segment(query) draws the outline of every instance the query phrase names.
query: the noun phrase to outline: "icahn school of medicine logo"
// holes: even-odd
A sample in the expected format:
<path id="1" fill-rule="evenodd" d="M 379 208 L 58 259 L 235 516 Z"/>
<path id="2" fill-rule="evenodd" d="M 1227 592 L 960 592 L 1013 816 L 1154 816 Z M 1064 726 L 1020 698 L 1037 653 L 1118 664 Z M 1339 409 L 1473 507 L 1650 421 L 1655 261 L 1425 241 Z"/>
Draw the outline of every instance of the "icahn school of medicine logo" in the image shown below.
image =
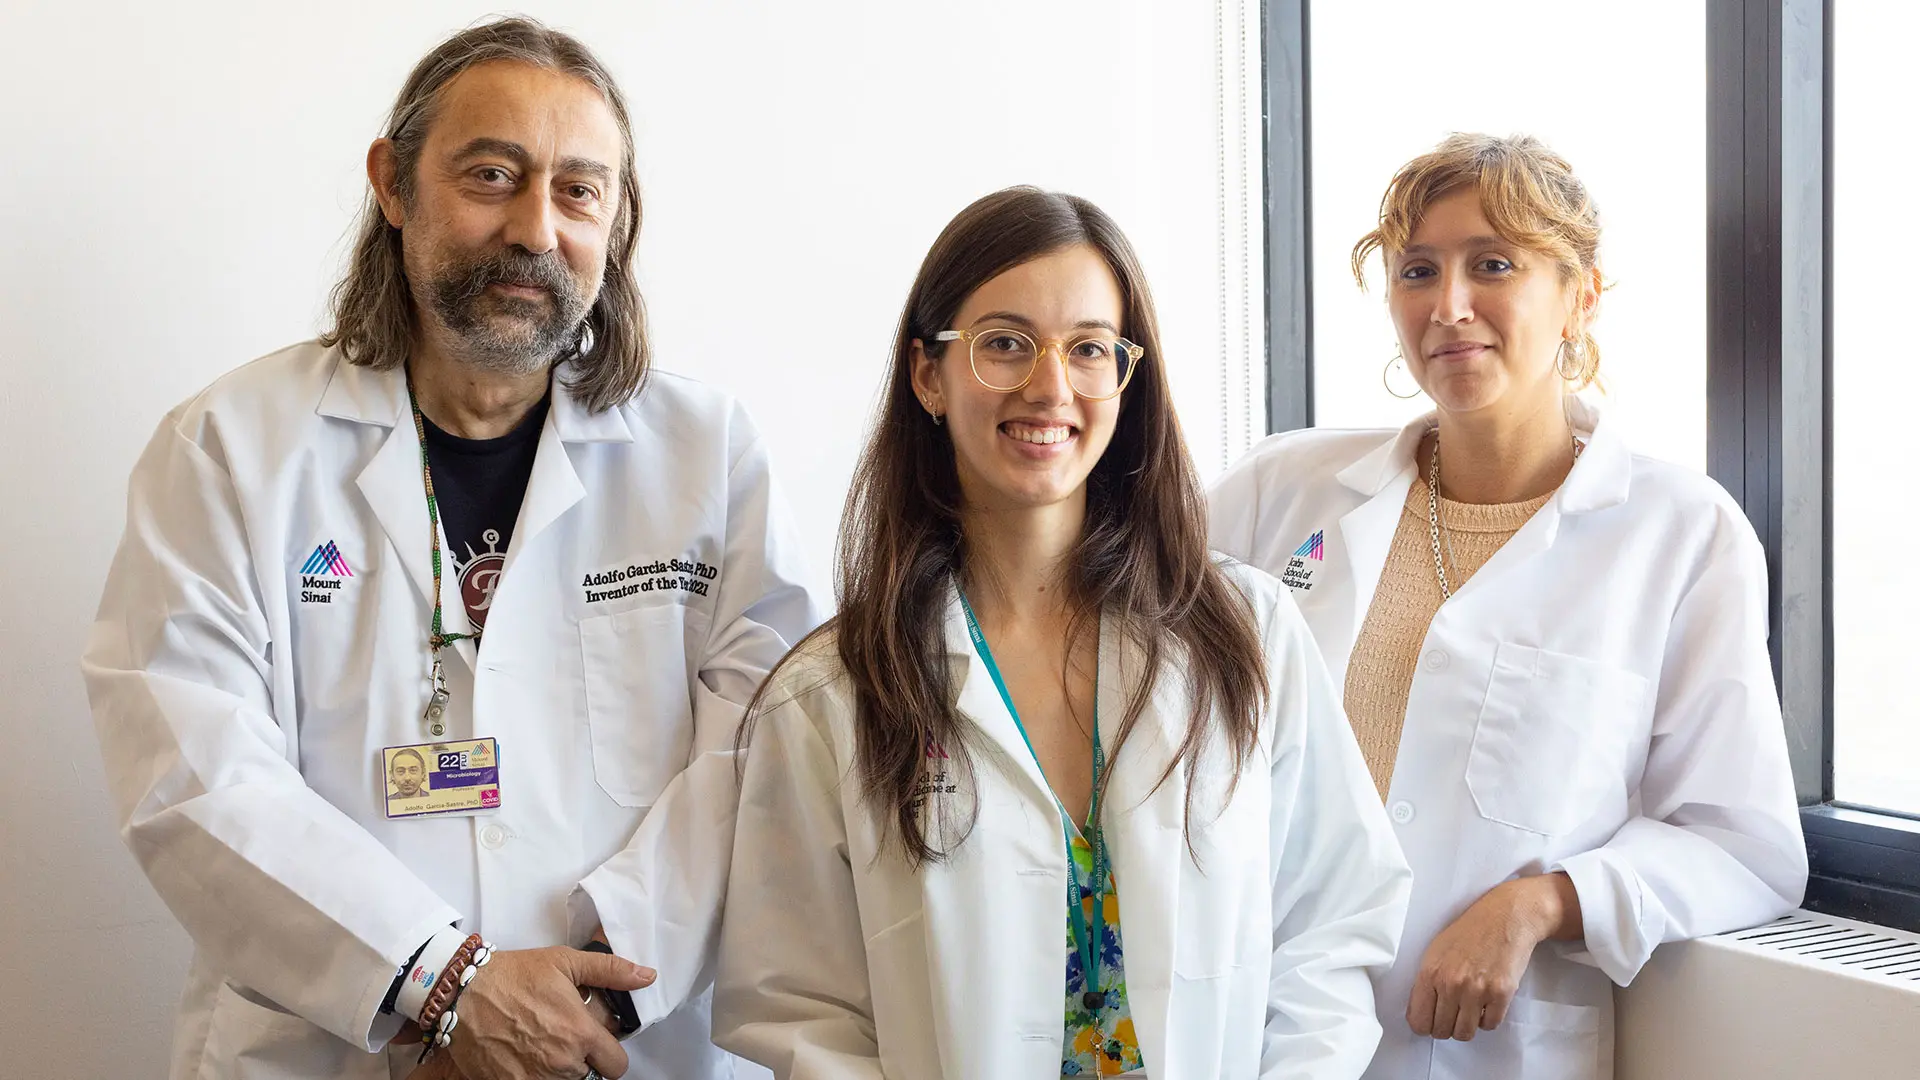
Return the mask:
<path id="1" fill-rule="evenodd" d="M 334 541 L 329 540 L 317 546 L 300 569 L 301 579 L 300 602 L 304 604 L 320 604 L 331 603 L 333 598 L 342 588 L 345 580 L 355 576 Z"/>
<path id="2" fill-rule="evenodd" d="M 1290 558 L 1281 576 L 1282 583 L 1301 592 L 1310 591 L 1313 586 L 1312 578 L 1317 567 L 1310 564 L 1324 562 L 1324 531 L 1316 531 L 1296 549 Z"/>

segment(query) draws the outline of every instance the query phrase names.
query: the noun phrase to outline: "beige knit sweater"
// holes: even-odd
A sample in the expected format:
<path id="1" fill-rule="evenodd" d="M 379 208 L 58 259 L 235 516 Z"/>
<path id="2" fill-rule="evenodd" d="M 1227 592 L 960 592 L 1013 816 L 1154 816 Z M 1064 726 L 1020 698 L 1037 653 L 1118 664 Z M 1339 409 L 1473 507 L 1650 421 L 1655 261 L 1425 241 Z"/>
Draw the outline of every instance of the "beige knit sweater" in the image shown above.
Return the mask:
<path id="1" fill-rule="evenodd" d="M 1383 801 L 1390 789 L 1411 686 L 1429 625 L 1444 599 L 1434 567 L 1426 482 L 1417 478 L 1409 493 L 1377 589 L 1356 640 L 1345 678 L 1344 705 L 1362 752 Z M 1456 593 L 1551 497 L 1551 492 L 1531 501 L 1481 506 L 1440 499 L 1443 548 L 1449 586 Z"/>

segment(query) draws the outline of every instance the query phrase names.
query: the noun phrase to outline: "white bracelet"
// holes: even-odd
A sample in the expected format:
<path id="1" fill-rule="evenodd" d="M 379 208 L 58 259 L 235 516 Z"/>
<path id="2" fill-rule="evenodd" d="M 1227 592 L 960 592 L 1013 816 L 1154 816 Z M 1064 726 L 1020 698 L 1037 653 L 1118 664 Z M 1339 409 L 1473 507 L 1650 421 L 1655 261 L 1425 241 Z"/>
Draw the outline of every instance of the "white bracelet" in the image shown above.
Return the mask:
<path id="1" fill-rule="evenodd" d="M 427 1002 L 431 988 L 441 972 L 468 937 L 468 933 L 449 926 L 436 932 L 423 949 L 403 981 L 395 1002 L 395 1014 L 404 1017 L 418 1019 Z"/>

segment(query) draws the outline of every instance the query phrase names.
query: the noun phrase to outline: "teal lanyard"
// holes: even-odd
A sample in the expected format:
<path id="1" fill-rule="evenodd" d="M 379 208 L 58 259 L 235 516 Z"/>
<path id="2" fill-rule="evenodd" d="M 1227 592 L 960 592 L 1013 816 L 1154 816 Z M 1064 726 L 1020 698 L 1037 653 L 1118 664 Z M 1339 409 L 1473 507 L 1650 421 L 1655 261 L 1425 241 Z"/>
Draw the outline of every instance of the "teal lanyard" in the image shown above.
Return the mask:
<path id="1" fill-rule="evenodd" d="M 1109 873 L 1108 855 L 1099 818 L 1100 783 L 1105 764 L 1099 737 L 1097 675 L 1092 743 L 1092 794 L 1086 833 L 1092 856 L 1089 882 L 1084 891 L 1092 895 L 1093 919 L 1090 928 L 1082 905 L 1083 890 L 1072 851 L 1074 832 L 1070 814 L 1055 795 L 1055 803 L 1060 813 L 1069 874 L 1068 907 L 1071 931 L 1081 959 L 1085 986 L 1082 1005 L 1095 1013 L 1106 1001 L 1099 984 L 1099 952 L 1104 929 L 1104 901 Z M 976 617 L 962 593 L 960 598 L 967 620 L 971 641 L 987 670 L 1036 765 L 1046 776 Z"/>

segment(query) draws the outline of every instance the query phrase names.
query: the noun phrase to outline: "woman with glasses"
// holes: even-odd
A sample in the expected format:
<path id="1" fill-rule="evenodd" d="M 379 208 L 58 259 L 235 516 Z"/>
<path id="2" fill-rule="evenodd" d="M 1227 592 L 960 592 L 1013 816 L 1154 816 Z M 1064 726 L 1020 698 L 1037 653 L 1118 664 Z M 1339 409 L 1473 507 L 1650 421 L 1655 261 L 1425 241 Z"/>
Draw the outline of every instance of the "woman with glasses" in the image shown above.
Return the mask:
<path id="1" fill-rule="evenodd" d="M 1283 576 L 1343 686 L 1345 707 L 1415 876 L 1404 949 L 1379 990 L 1384 1036 L 1370 1078 L 1577 1080 L 1612 1076 L 1613 984 L 1627 985 L 1659 943 L 1765 922 L 1799 902 L 1808 872 L 1767 648 L 1767 570 L 1752 528 L 1727 494 L 1699 473 L 1632 454 L 1613 422 L 1574 393 L 1595 380 L 1600 352 L 1591 330 L 1601 286 L 1596 209 L 1566 162 L 1532 139 L 1455 135 L 1400 170 L 1352 257 L 1356 277 L 1375 252 L 1387 267 L 1387 304 L 1403 365 L 1436 408 L 1399 431 L 1307 431 L 1270 437 L 1220 482 L 1212 496 L 1213 539 L 1218 547 Z"/>
<path id="2" fill-rule="evenodd" d="M 1391 961 L 1403 916 L 1405 869 L 1307 630 L 1272 578 L 1208 555 L 1201 491 L 1172 410 L 1151 300 L 1133 250 L 1107 215 L 1081 199 L 1016 187 L 981 199 L 950 222 L 924 261 L 897 331 L 885 395 L 842 521 L 838 616 L 788 655 L 753 706 L 715 996 L 715 1041 L 784 1077 L 1010 1078 L 1073 1075 L 1179 1077 L 1358 1077 L 1379 1039 L 1370 979 Z"/>

